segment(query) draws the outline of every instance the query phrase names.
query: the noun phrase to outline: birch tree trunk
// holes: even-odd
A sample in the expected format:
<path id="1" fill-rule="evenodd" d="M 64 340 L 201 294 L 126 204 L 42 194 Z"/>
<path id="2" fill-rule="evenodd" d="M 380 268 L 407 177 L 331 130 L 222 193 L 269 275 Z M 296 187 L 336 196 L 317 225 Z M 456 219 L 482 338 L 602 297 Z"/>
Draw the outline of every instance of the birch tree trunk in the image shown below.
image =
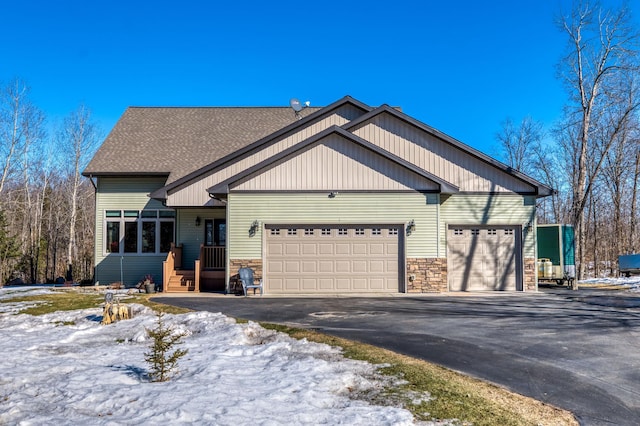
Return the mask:
<path id="1" fill-rule="evenodd" d="M 73 264 L 77 257 L 76 226 L 77 222 L 78 202 L 79 190 L 81 182 L 81 172 L 88 160 L 88 156 L 92 154 L 98 138 L 96 126 L 92 123 L 90 110 L 82 104 L 78 109 L 65 119 L 63 128 L 60 136 L 66 147 L 71 161 L 68 172 L 69 190 L 68 204 L 69 210 L 69 215 L 67 257 L 67 274 L 66 278 L 69 282 L 73 280 Z"/>

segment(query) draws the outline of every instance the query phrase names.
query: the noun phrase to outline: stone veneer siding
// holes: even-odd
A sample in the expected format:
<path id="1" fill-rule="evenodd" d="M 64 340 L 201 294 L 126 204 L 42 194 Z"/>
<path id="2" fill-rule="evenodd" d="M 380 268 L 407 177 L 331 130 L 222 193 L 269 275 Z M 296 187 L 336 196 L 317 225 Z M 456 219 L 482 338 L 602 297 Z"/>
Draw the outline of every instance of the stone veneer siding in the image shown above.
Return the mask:
<path id="1" fill-rule="evenodd" d="M 536 272 L 536 258 L 524 258 L 524 291 L 537 291 Z"/>
<path id="2" fill-rule="evenodd" d="M 262 259 L 229 259 L 230 277 L 231 280 L 238 279 L 238 270 L 243 267 L 248 267 L 254 270 L 254 279 L 261 279 L 263 275 L 263 266 Z"/>
<path id="3" fill-rule="evenodd" d="M 406 262 L 407 270 L 407 275 L 406 280 L 408 293 L 446 292 L 448 290 L 447 271 L 447 258 L 407 258 Z"/>

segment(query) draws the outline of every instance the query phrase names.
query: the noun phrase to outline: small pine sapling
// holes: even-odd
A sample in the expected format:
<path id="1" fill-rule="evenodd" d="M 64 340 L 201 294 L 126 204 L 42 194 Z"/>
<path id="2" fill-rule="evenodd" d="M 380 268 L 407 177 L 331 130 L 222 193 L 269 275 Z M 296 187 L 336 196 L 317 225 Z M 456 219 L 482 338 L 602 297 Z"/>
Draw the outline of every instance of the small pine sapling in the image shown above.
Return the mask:
<path id="1" fill-rule="evenodd" d="M 186 332 L 177 333 L 170 327 L 165 325 L 163 320 L 164 312 L 157 312 L 157 323 L 155 329 L 146 329 L 148 336 L 153 339 L 150 351 L 144 354 L 145 360 L 151 367 L 149 374 L 151 381 L 156 382 L 161 382 L 168 381 L 176 371 L 177 363 L 179 359 L 187 354 L 188 350 L 178 349 L 172 352 L 174 346 L 179 343 L 182 338 L 186 336 Z"/>

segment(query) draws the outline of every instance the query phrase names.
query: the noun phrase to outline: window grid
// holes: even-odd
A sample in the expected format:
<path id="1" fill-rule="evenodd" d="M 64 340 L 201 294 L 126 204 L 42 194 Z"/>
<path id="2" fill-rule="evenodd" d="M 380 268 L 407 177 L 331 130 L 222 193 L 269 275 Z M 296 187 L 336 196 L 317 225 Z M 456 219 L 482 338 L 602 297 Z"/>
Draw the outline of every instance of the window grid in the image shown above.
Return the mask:
<path id="1" fill-rule="evenodd" d="M 339 228 L 338 231 L 338 235 L 342 236 L 347 235 L 348 235 L 348 230 L 345 228 Z"/>
<path id="2" fill-rule="evenodd" d="M 287 231 L 287 235 L 288 235 L 292 236 L 297 235 L 297 229 L 295 228 L 288 228 Z"/>
<path id="3" fill-rule="evenodd" d="M 331 229 L 327 228 L 322 228 L 321 231 L 321 235 L 326 236 L 331 235 Z"/>
<path id="4" fill-rule="evenodd" d="M 389 231 L 389 235 L 398 235 L 398 229 L 396 228 L 390 228 Z"/>
<path id="5" fill-rule="evenodd" d="M 355 231 L 355 235 L 360 236 L 365 235 L 365 231 L 364 228 L 356 228 Z"/>
<path id="6" fill-rule="evenodd" d="M 152 255 L 169 252 L 171 244 L 174 240 L 175 218 L 175 211 L 163 210 L 105 210 L 104 215 L 104 245 L 103 250 L 105 254 L 147 254 Z"/>
<path id="7" fill-rule="evenodd" d="M 371 234 L 374 235 L 381 235 L 382 233 L 380 228 L 374 228 L 371 230 Z"/>
<path id="8" fill-rule="evenodd" d="M 270 235 L 280 235 L 280 229 L 278 228 L 274 228 L 270 229 Z"/>
<path id="9" fill-rule="evenodd" d="M 304 234 L 304 235 L 309 236 L 313 236 L 314 234 L 314 229 L 306 228 L 305 227 Z"/>

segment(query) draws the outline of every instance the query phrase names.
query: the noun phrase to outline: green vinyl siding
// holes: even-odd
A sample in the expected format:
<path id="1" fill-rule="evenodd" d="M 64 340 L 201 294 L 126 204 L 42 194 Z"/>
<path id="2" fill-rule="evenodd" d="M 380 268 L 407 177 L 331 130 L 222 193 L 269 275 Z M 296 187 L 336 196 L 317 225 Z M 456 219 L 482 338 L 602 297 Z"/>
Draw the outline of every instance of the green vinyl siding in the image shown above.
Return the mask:
<path id="1" fill-rule="evenodd" d="M 411 257 L 435 257 L 437 250 L 437 204 L 427 203 L 428 195 L 417 193 L 340 193 L 331 199 L 328 192 L 303 194 L 295 193 L 233 193 L 228 196 L 228 222 L 229 258 L 244 259 L 255 259 L 262 258 L 262 233 L 265 224 L 281 224 L 285 225 L 306 224 L 399 224 L 403 226 L 411 220 L 415 220 L 415 229 L 410 236 L 406 236 L 406 256 Z M 254 221 L 258 221 L 260 225 L 258 232 L 250 237 L 249 230 Z"/>
<path id="2" fill-rule="evenodd" d="M 162 261 L 166 258 L 166 254 L 105 254 L 104 228 L 106 211 L 137 211 L 145 209 L 167 209 L 160 202 L 149 198 L 148 194 L 164 185 L 166 178 L 160 177 L 131 177 L 127 178 L 113 177 L 98 177 L 97 182 L 95 227 L 96 231 L 94 252 L 95 256 L 95 280 L 104 285 L 121 280 L 121 274 L 126 286 L 135 285 L 145 274 L 152 274 L 156 282 L 162 282 Z"/>
<path id="3" fill-rule="evenodd" d="M 446 252 L 446 229 L 449 224 L 458 225 L 518 225 L 523 227 L 523 257 L 528 258 L 536 258 L 535 233 L 526 229 L 528 223 L 535 229 L 535 205 L 525 205 L 526 197 L 515 194 L 456 194 L 448 197 L 441 196 L 442 200 L 440 208 L 440 222 L 441 226 L 440 237 L 441 256 L 444 257 Z"/>
<path id="4" fill-rule="evenodd" d="M 179 209 L 177 216 L 176 244 L 182 245 L 182 269 L 194 269 L 194 260 L 198 259 L 200 252 L 200 247 L 204 242 L 205 224 L 205 220 L 221 219 L 225 218 L 226 212 L 224 208 L 211 208 L 207 209 Z M 196 217 L 200 217 L 200 225 L 196 227 Z"/>

